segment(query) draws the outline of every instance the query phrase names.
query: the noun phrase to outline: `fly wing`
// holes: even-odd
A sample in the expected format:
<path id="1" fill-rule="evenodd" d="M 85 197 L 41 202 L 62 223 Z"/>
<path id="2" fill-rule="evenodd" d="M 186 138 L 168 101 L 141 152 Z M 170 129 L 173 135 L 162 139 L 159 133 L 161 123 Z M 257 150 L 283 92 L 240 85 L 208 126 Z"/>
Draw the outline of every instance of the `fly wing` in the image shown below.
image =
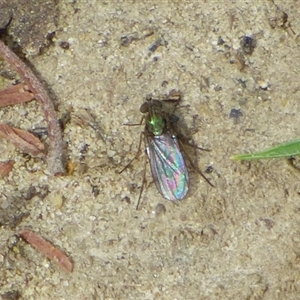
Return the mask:
<path id="1" fill-rule="evenodd" d="M 179 200 L 184 198 L 188 191 L 189 177 L 185 162 L 179 147 L 178 142 L 176 137 L 170 134 L 172 133 L 168 132 L 159 136 L 155 136 L 148 140 L 147 154 L 149 158 L 152 175 L 157 188 L 159 190 L 163 197 L 169 200 Z"/>

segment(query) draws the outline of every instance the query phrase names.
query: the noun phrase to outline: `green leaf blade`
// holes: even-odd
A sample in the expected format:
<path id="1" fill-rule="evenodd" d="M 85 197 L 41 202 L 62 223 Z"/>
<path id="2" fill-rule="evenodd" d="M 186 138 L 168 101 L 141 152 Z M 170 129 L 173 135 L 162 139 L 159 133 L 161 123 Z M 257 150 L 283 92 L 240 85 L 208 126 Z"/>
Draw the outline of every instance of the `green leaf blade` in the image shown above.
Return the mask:
<path id="1" fill-rule="evenodd" d="M 282 158 L 288 158 L 292 156 L 295 156 L 300 154 L 300 140 L 296 140 L 289 142 L 281 144 L 280 144 L 272 148 L 262 151 L 257 152 L 250 154 L 242 154 L 236 155 L 231 157 L 231 159 L 236 160 L 248 160 L 261 159 Z"/>

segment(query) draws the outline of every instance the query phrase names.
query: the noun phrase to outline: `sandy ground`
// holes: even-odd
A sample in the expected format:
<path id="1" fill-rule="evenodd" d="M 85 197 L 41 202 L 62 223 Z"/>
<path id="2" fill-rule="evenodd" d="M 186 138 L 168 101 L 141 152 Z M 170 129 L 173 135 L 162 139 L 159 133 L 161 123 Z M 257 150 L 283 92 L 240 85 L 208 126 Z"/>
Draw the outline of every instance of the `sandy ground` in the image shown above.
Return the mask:
<path id="1" fill-rule="evenodd" d="M 290 168 L 284 160 L 257 161 L 249 163 L 240 163 L 230 160 L 230 155 L 259 150 L 289 140 L 297 139 L 300 134 L 299 110 L 300 38 L 299 4 L 295 1 L 189 1 L 174 3 L 170 1 L 64 1 L 57 2 L 55 32 L 52 44 L 40 55 L 26 56 L 45 81 L 58 109 L 59 117 L 70 116 L 64 130 L 66 158 L 77 167 L 72 175 L 55 178 L 46 173 L 46 166 L 41 160 L 24 155 L 4 140 L 0 145 L 1 162 L 13 158 L 16 162 L 9 177 L 1 179 L 0 286 L 2 299 L 300 299 L 300 201 L 299 174 Z M 138 212 L 135 207 L 142 182 L 144 163 L 143 155 L 119 176 L 118 171 L 135 156 L 142 127 L 122 125 L 126 123 L 138 123 L 142 117 L 139 108 L 147 94 L 168 94 L 173 88 L 183 93 L 182 108 L 177 112 L 191 130 L 196 145 L 211 149 L 211 152 L 197 152 L 189 148 L 188 153 L 203 171 L 210 167 L 214 172 L 207 174 L 216 187 L 210 187 L 194 170 L 190 170 L 190 191 L 187 198 L 175 204 L 162 198 L 152 181 L 148 165 L 147 182 Z M 32 229 L 68 254 L 74 263 L 74 271 L 69 275 L 15 235 L 23 228 Z M 37 102 L 1 109 L 1 121 L 26 129 L 46 127 Z M 245 53 L 239 41 L 246 35 L 254 37 L 257 44 L 252 54 Z M 233 108 L 243 113 L 239 118 L 229 118 Z M 61 48 L 60 42 L 69 42 L 70 49 Z M 158 213 L 162 204 L 166 207 L 165 213 Z"/>

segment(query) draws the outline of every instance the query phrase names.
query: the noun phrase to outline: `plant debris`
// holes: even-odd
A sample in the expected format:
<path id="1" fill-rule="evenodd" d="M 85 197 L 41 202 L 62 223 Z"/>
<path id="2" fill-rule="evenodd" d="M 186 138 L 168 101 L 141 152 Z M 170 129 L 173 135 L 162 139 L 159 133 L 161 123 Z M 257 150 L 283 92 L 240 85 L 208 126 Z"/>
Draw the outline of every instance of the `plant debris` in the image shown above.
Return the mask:
<path id="1" fill-rule="evenodd" d="M 30 90 L 34 95 L 36 99 L 41 105 L 47 125 L 49 141 L 49 147 L 47 155 L 47 159 L 48 169 L 51 174 L 58 175 L 65 173 L 64 167 L 62 161 L 62 135 L 60 125 L 58 121 L 54 106 L 51 100 L 43 86 L 38 79 L 27 65 L 11 50 L 0 39 L 0 53 L 4 60 L 8 62 L 18 73 Z"/>
<path id="2" fill-rule="evenodd" d="M 7 177 L 12 169 L 15 162 L 14 160 L 7 160 L 9 161 L 0 162 L 0 177 Z"/>
<path id="3" fill-rule="evenodd" d="M 30 101 L 34 99 L 35 98 L 34 96 L 28 89 L 25 85 L 20 83 L 20 84 L 13 85 L 0 91 L 0 108 L 8 106 L 22 103 Z"/>
<path id="4" fill-rule="evenodd" d="M 0 123 L 0 137 L 4 138 L 12 143 L 15 147 L 19 148 L 22 152 L 30 154 L 34 156 L 39 156 L 37 155 L 43 154 L 44 149 L 44 145 L 37 137 L 30 133 L 26 131 L 22 130 L 18 128 L 15 128 L 3 123 Z"/>
<path id="5" fill-rule="evenodd" d="M 32 246 L 45 255 L 51 260 L 55 262 L 62 269 L 67 272 L 72 272 L 73 268 L 73 265 L 69 258 L 61 251 L 52 244 L 40 236 L 33 232 L 29 230 L 24 229 L 19 232 L 20 237 L 23 239 Z"/>

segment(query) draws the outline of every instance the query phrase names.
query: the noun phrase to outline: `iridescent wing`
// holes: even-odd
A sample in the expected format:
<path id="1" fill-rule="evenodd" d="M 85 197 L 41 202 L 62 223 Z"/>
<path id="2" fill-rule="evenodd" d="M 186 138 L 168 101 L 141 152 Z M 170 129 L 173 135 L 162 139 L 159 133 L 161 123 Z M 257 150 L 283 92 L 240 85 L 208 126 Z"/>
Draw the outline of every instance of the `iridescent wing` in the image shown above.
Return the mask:
<path id="1" fill-rule="evenodd" d="M 152 175 L 157 188 L 165 199 L 172 200 L 181 200 L 186 196 L 189 186 L 189 180 L 188 173 L 183 156 L 180 150 L 177 138 L 169 132 L 162 134 L 163 135 L 147 137 L 148 144 L 147 149 L 147 153 L 149 158 Z"/>

